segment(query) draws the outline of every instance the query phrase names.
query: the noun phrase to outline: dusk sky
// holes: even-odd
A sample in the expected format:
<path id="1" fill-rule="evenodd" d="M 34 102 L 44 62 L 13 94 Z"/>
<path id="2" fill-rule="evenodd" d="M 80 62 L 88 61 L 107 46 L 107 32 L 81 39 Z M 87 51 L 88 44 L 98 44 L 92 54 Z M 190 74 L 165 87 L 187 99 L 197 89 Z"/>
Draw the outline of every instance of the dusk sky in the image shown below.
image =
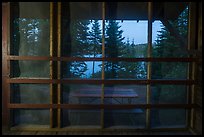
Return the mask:
<path id="1" fill-rule="evenodd" d="M 121 27 L 121 30 L 125 31 L 123 33 L 124 38 L 125 36 L 125 41 L 126 41 L 128 37 L 130 41 L 131 44 L 133 39 L 134 39 L 135 44 L 140 44 L 147 43 L 148 37 L 148 21 L 139 21 L 137 24 L 137 21 L 124 21 L 120 23 Z M 152 41 L 153 43 L 156 39 L 157 33 L 159 32 L 156 32 L 161 30 L 161 22 L 159 21 L 154 21 L 152 25 Z"/>
<path id="2" fill-rule="evenodd" d="M 120 30 L 123 30 L 123 37 L 125 37 L 124 42 L 128 41 L 127 40 L 128 37 L 131 44 L 133 39 L 134 39 L 134 43 L 137 44 L 143 44 L 149 42 L 147 41 L 148 35 L 148 22 L 146 19 L 144 22 L 144 20 L 137 22 L 136 20 L 130 21 L 132 20 L 126 20 L 122 22 L 119 19 L 118 21 L 120 26 L 121 26 Z M 152 27 L 152 42 L 155 42 L 156 38 L 156 37 L 158 33 L 159 30 L 160 32 L 162 23 L 159 21 L 157 20 L 153 22 Z M 100 19 L 99 23 L 100 25 L 100 29 L 102 29 L 102 22 Z"/>

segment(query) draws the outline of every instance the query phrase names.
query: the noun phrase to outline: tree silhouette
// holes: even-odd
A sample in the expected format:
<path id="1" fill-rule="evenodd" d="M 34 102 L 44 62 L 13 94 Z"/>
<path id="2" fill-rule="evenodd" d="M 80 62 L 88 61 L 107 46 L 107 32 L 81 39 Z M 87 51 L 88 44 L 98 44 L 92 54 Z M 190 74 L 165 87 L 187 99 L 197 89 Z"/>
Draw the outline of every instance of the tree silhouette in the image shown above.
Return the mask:
<path id="1" fill-rule="evenodd" d="M 90 22 L 89 20 L 72 20 L 70 24 L 70 33 L 69 31 L 71 38 L 71 45 L 67 45 L 70 46 L 71 46 L 71 54 L 69 54 L 73 57 L 84 57 L 89 54 L 89 41 L 88 39 L 89 35 L 88 31 L 89 27 L 88 26 Z M 76 62 L 71 62 L 67 63 L 67 69 L 71 70 L 70 71 L 66 71 L 70 73 L 64 74 L 65 77 L 72 78 L 80 78 L 84 76 L 86 71 L 87 71 L 87 65 L 84 61 L 80 62 L 74 61 Z M 62 51 L 65 52 L 67 51 Z"/>
<path id="2" fill-rule="evenodd" d="M 99 20 L 93 20 L 91 31 L 89 33 L 90 38 L 89 39 L 90 43 L 89 41 L 89 54 L 92 55 L 93 55 L 94 59 L 97 55 L 101 55 L 102 53 L 101 54 L 102 48 L 101 50 L 102 46 L 101 48 L 102 44 L 101 46 L 102 40 L 101 31 L 99 23 Z M 93 61 L 92 76 L 93 77 L 94 77 L 95 67 L 95 61 Z"/>
<path id="3" fill-rule="evenodd" d="M 118 57 L 118 56 L 123 49 L 123 43 L 124 37 L 122 37 L 123 30 L 119 30 L 121 26 L 119 26 L 119 23 L 114 20 L 108 20 L 108 24 L 106 29 L 105 44 L 105 57 L 110 58 L 114 58 Z M 112 61 L 108 62 L 105 62 L 105 78 L 117 78 L 118 76 L 118 74 L 117 73 L 119 68 L 118 63 L 117 61 L 114 62 Z"/>

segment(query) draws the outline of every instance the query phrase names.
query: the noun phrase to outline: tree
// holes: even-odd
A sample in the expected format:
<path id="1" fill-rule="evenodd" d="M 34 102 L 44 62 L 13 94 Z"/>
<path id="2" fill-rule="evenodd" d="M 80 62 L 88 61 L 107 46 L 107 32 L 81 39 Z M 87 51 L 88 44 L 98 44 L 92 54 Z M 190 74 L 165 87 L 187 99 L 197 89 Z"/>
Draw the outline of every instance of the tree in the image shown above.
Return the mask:
<path id="1" fill-rule="evenodd" d="M 121 26 L 119 26 L 119 23 L 114 20 L 108 20 L 108 24 L 106 29 L 105 48 L 105 57 L 109 58 L 113 58 L 118 57 L 118 56 L 123 49 L 123 43 L 124 37 L 122 37 L 123 30 L 119 30 Z M 116 78 L 118 77 L 117 72 L 119 68 L 118 63 L 119 62 L 112 62 L 110 61 L 105 63 L 105 74 L 106 78 Z"/>
<path id="2" fill-rule="evenodd" d="M 101 46 L 102 40 L 101 32 L 99 22 L 98 20 L 94 20 L 92 26 L 91 31 L 89 33 L 90 38 L 88 39 L 90 40 L 89 45 L 90 49 L 89 50 L 90 53 L 88 54 L 93 55 L 94 59 L 96 56 L 96 55 L 101 54 L 102 48 Z M 95 61 L 93 61 L 92 78 L 94 75 Z"/>
<path id="3" fill-rule="evenodd" d="M 89 35 L 88 31 L 89 29 L 88 24 L 89 26 L 90 22 L 89 20 L 75 20 L 70 23 L 71 46 L 70 44 L 71 48 L 72 46 L 71 51 L 71 56 L 76 57 L 83 57 L 88 54 L 89 48 L 89 41 L 88 39 Z M 87 64 L 84 62 L 76 62 L 78 61 L 74 62 L 67 63 L 67 67 L 70 71 L 67 75 L 72 78 L 79 78 L 84 76 L 86 71 L 87 71 Z"/>

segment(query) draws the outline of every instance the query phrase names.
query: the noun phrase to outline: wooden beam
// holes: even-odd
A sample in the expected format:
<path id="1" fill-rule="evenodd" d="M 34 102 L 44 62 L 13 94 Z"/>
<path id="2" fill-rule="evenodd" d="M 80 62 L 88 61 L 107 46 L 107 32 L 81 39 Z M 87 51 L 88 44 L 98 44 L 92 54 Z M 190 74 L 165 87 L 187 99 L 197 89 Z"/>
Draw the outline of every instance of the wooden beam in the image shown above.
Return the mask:
<path id="1" fill-rule="evenodd" d="M 164 79 L 156 80 L 123 80 L 117 79 L 119 80 L 103 80 L 97 79 L 99 80 L 93 79 L 63 79 L 59 80 L 53 79 L 54 80 L 48 79 L 32 79 L 28 78 L 30 79 L 7 79 L 7 82 L 10 83 L 42 83 L 46 84 L 51 83 L 56 84 L 60 83 L 62 84 L 66 83 L 71 84 L 116 84 L 114 85 L 121 84 L 126 84 L 124 85 L 135 84 L 141 85 L 150 84 L 167 84 L 184 85 L 190 85 L 198 83 L 194 80 L 168 80 Z"/>
<path id="2" fill-rule="evenodd" d="M 146 109 L 155 108 L 168 109 L 172 108 L 173 109 L 187 109 L 196 108 L 200 107 L 196 104 L 121 104 L 123 105 L 119 104 L 84 104 L 9 104 L 8 107 L 13 109 L 28 108 L 48 109 L 50 108 L 57 109 L 130 109 L 141 108 Z"/>
<path id="3" fill-rule="evenodd" d="M 147 62 L 197 62 L 198 60 L 199 59 L 194 57 L 184 58 L 154 58 L 150 57 L 144 58 L 104 58 L 106 57 L 100 58 L 88 58 L 72 57 L 53 57 L 37 56 L 8 56 L 7 59 L 10 60 L 37 60 L 42 61 L 40 60 L 55 61 L 119 61 L 136 62 L 142 61 Z"/>

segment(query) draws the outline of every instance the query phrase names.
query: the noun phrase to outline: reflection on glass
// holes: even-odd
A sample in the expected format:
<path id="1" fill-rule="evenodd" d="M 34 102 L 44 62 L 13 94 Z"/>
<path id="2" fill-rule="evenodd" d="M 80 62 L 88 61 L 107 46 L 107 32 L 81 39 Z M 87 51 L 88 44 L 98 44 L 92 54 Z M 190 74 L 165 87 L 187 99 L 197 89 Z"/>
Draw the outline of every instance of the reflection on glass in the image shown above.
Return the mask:
<path id="1" fill-rule="evenodd" d="M 146 85 L 105 85 L 104 92 L 104 103 L 107 104 L 145 104 L 146 102 Z"/>
<path id="2" fill-rule="evenodd" d="M 151 88 L 151 102 L 154 103 L 166 104 L 168 103 L 172 104 L 174 103 L 179 104 L 183 104 L 187 103 L 187 86 L 185 85 L 152 85 Z"/>
<path id="3" fill-rule="evenodd" d="M 62 34 L 62 56 L 83 57 L 101 57 L 102 55 L 102 43 L 102 33 L 102 25 L 101 15 L 102 17 L 101 9 L 102 7 L 100 2 L 65 2 L 67 3 L 62 3 L 62 29 L 63 27 Z"/>
<path id="4" fill-rule="evenodd" d="M 49 56 L 49 31 L 50 26 L 49 21 L 49 3 L 37 2 L 18 2 L 20 3 L 13 6 L 13 7 L 15 11 L 14 17 L 11 21 L 12 25 L 11 24 L 12 29 L 11 40 L 11 55 L 28 56 Z M 36 9 L 34 13 L 32 9 Z"/>
<path id="5" fill-rule="evenodd" d="M 154 128 L 171 128 L 173 127 L 184 128 L 186 124 L 186 110 L 184 109 L 152 109 L 151 112 L 151 126 Z"/>
<path id="6" fill-rule="evenodd" d="M 126 62 L 122 61 L 118 62 L 114 61 L 104 62 L 105 74 L 105 78 L 108 79 L 146 79 L 147 77 L 147 63 L 145 62 Z"/>
<path id="7" fill-rule="evenodd" d="M 152 73 L 151 78 L 154 79 L 187 79 L 188 69 L 188 63 L 174 62 L 153 62 L 152 65 Z"/>
<path id="8" fill-rule="evenodd" d="M 85 126 L 86 128 L 88 127 L 92 127 L 96 128 L 97 126 L 100 127 L 100 122 L 101 114 L 100 110 L 96 109 L 90 110 L 86 110 L 72 109 L 74 110 L 63 109 L 62 112 L 62 123 L 63 127 L 78 127 Z"/>
<path id="9" fill-rule="evenodd" d="M 43 84 L 14 84 L 11 86 L 12 92 L 12 100 L 11 98 L 12 103 L 17 103 L 34 104 L 49 104 L 50 96 L 49 98 L 50 92 L 49 85 Z"/>
<path id="10" fill-rule="evenodd" d="M 11 77 L 34 77 L 45 78 L 49 78 L 49 61 L 24 61 L 21 60 L 17 61 L 11 61 Z"/>
<path id="11" fill-rule="evenodd" d="M 49 125 L 50 118 L 49 115 L 50 117 L 50 112 L 49 110 L 41 109 L 16 109 L 12 110 L 13 112 L 13 125 Z"/>
<path id="12" fill-rule="evenodd" d="M 145 109 L 142 109 L 136 108 L 134 109 L 126 109 L 110 110 L 105 110 L 104 115 L 104 121 L 105 127 L 120 127 L 139 128 L 144 128 L 145 126 L 145 121 L 146 113 Z"/>
<path id="13" fill-rule="evenodd" d="M 62 77 L 65 78 L 94 78 L 101 79 L 101 66 L 102 62 L 100 61 L 74 61 L 72 62 L 62 62 Z"/>
<path id="14" fill-rule="evenodd" d="M 96 85 L 80 84 L 63 84 L 62 87 L 62 99 L 63 103 L 68 104 L 100 104 L 101 102 L 101 92 L 102 90 L 101 85 Z"/>
<path id="15" fill-rule="evenodd" d="M 166 6 L 166 13 L 163 15 L 166 17 L 162 17 L 162 19 L 154 21 L 152 25 L 153 29 L 153 40 L 154 40 L 152 45 L 153 57 L 188 57 L 187 47 L 188 43 L 188 4 L 184 3 L 179 3 L 180 5 L 181 6 L 173 6 L 173 4 L 167 2 L 165 6 Z M 169 11 L 173 9 L 177 7 L 177 8 L 175 12 L 171 15 L 167 13 L 172 13 Z M 155 34 L 157 35 L 155 41 Z"/>

